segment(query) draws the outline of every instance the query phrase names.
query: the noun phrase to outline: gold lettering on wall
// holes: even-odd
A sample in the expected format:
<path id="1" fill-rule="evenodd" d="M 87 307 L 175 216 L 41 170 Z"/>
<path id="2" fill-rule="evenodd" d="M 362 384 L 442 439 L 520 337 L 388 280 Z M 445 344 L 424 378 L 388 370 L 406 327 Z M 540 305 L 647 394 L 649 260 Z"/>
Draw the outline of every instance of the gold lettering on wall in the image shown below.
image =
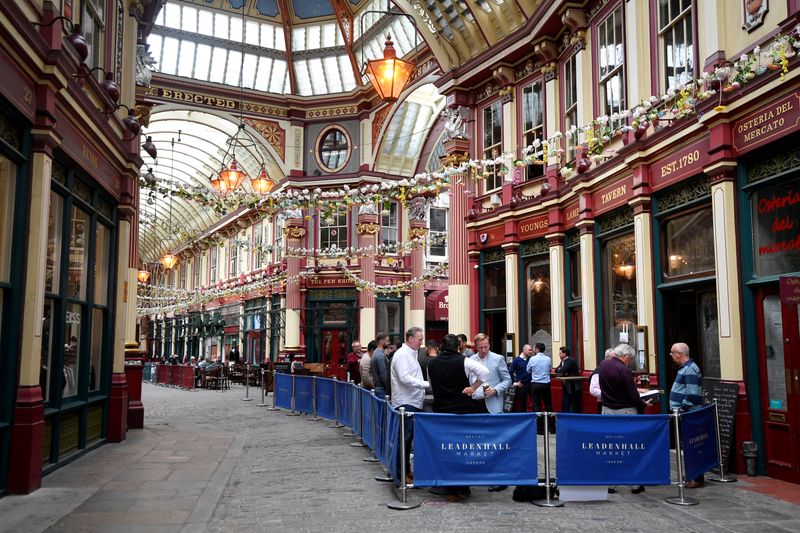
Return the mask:
<path id="1" fill-rule="evenodd" d="M 165 88 L 151 87 L 147 93 L 148 97 L 160 98 L 168 100 L 208 106 L 229 110 L 235 110 L 239 108 L 238 102 L 235 100 L 197 93 Z M 248 102 L 243 102 L 241 110 L 264 115 L 278 116 L 283 117 L 289 116 L 287 110 L 272 106 Z"/>
<path id="2" fill-rule="evenodd" d="M 614 200 L 624 196 L 627 191 L 627 185 L 622 185 L 615 188 L 608 192 L 601 195 L 601 205 L 604 205 Z"/>
<path id="3" fill-rule="evenodd" d="M 91 148 L 84 144 L 82 146 L 82 154 L 83 158 L 95 168 L 99 167 L 98 166 L 98 156 Z"/>
<path id="4" fill-rule="evenodd" d="M 776 129 L 783 127 L 785 123 L 785 118 L 781 116 L 794 110 L 794 103 L 790 100 L 767 110 L 752 118 L 738 125 L 737 129 L 737 133 L 743 136 L 744 142 L 750 142 L 755 140 L 762 136 L 772 132 Z"/>

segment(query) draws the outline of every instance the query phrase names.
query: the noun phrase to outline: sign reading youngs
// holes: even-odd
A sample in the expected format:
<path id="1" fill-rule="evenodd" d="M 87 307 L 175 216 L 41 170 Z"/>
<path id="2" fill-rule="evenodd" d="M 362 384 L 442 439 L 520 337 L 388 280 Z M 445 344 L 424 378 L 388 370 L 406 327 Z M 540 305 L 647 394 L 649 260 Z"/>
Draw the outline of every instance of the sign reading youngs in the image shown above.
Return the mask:
<path id="1" fill-rule="evenodd" d="M 559 414 L 557 418 L 556 455 L 558 485 L 595 485 L 632 484 L 661 485 L 670 484 L 669 443 L 668 415 L 644 415 L 634 416 Z"/>
<path id="2" fill-rule="evenodd" d="M 502 416 L 488 415 L 460 415 L 419 413 L 414 415 L 415 485 L 422 486 L 505 485 L 535 485 L 538 481 L 537 475 L 536 418 L 532 413 L 506 414 Z"/>

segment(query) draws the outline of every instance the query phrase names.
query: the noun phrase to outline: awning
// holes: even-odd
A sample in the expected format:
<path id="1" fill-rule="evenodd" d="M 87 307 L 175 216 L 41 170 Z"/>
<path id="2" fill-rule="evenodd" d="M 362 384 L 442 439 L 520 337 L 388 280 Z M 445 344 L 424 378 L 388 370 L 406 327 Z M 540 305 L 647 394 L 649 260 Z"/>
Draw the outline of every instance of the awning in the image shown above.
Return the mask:
<path id="1" fill-rule="evenodd" d="M 448 321 L 449 315 L 448 290 L 440 290 L 438 291 L 432 291 L 426 298 L 426 321 Z"/>

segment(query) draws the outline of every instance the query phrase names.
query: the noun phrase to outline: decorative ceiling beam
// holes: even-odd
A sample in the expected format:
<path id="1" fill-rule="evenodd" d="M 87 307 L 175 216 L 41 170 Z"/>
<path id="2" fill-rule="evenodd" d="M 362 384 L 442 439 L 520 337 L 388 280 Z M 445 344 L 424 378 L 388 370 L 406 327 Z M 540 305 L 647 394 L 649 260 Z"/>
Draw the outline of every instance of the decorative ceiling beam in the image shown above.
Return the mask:
<path id="1" fill-rule="evenodd" d="M 337 21 L 344 40 L 345 46 L 353 71 L 354 77 L 358 85 L 361 85 L 362 76 L 361 78 L 360 66 L 353 51 L 354 31 L 354 18 L 348 2 L 345 0 L 330 0 L 331 5 L 336 15 Z"/>
<path id="2" fill-rule="evenodd" d="M 291 16 L 292 12 L 288 0 L 278 0 L 279 8 L 281 16 L 284 34 L 286 53 L 287 69 L 289 76 L 291 94 L 298 94 L 297 80 L 292 58 L 292 27 Z"/>

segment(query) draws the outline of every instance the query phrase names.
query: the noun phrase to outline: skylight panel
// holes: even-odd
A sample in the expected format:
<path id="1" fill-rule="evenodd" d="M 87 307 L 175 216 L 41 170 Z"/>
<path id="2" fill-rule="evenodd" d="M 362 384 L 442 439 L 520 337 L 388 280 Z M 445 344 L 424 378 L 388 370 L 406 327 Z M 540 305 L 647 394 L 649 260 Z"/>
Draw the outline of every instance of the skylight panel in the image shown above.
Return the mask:
<path id="1" fill-rule="evenodd" d="M 302 60 L 293 62 L 296 74 L 298 87 L 297 88 L 298 94 L 305 96 L 312 95 L 313 91 L 311 86 L 311 82 L 306 61 Z"/>
<path id="2" fill-rule="evenodd" d="M 267 57 L 258 57 L 258 65 L 254 88 L 263 91 L 269 91 L 270 78 L 272 67 L 272 59 Z"/>
<path id="3" fill-rule="evenodd" d="M 254 88 L 257 64 L 258 60 L 257 56 L 250 54 L 245 54 L 242 72 L 242 83 L 244 87 L 250 88 Z"/>
<path id="4" fill-rule="evenodd" d="M 181 40 L 180 49 L 177 72 L 178 76 L 188 77 L 192 77 L 195 58 L 195 50 L 196 46 L 194 42 L 186 40 Z"/>
<path id="5" fill-rule="evenodd" d="M 194 77 L 197 79 L 204 81 L 208 81 L 209 71 L 211 60 L 211 46 L 203 44 L 198 44 L 196 48 L 196 53 Z"/>
<path id="6" fill-rule="evenodd" d="M 181 27 L 184 31 L 197 32 L 197 9 L 193 7 L 183 6 L 183 13 Z"/>
<path id="7" fill-rule="evenodd" d="M 286 51 L 286 45 L 284 33 L 283 28 L 279 26 L 274 26 L 275 36 L 275 49 L 282 51 Z"/>
<path id="8" fill-rule="evenodd" d="M 326 74 L 323 70 L 322 61 L 320 58 L 313 58 L 308 61 L 308 67 L 313 76 L 311 76 L 311 80 L 314 94 L 324 94 L 331 92 L 328 88 L 326 81 Z"/>
<path id="9" fill-rule="evenodd" d="M 205 10 L 200 10 L 198 14 L 198 33 L 208 36 L 213 36 L 213 29 L 214 25 L 212 12 Z"/>
<path id="10" fill-rule="evenodd" d="M 242 63 L 242 53 L 235 50 L 229 50 L 228 57 L 227 66 L 224 83 L 234 86 L 238 86 L 239 82 Z"/>
<path id="11" fill-rule="evenodd" d="M 213 47 L 212 58 L 210 70 L 209 81 L 218 83 L 222 83 L 224 79 L 227 55 L 227 51 L 225 48 Z"/>
<path id="12" fill-rule="evenodd" d="M 322 47 L 331 47 L 336 46 L 337 42 L 337 38 L 336 25 L 332 23 L 330 24 L 326 24 L 321 27 L 321 35 L 322 33 L 321 43 Z"/>
<path id="13" fill-rule="evenodd" d="M 260 46 L 266 48 L 275 48 L 274 38 L 275 40 L 275 33 L 274 29 L 271 25 L 260 23 L 261 30 L 260 41 Z"/>
<path id="14" fill-rule="evenodd" d="M 270 92 L 279 93 L 286 93 L 289 91 L 287 71 L 287 63 L 283 60 L 274 60 L 271 77 L 270 78 Z"/>
<path id="15" fill-rule="evenodd" d="M 147 42 L 149 46 L 149 50 L 152 56 L 157 62 L 157 67 L 160 72 L 161 68 L 161 55 L 163 36 L 156 34 L 150 34 L 148 37 Z"/>
<path id="16" fill-rule="evenodd" d="M 306 41 L 305 28 L 299 27 L 301 28 L 292 28 L 292 49 L 298 51 L 302 51 L 306 49 Z"/>
<path id="17" fill-rule="evenodd" d="M 344 91 L 350 91 L 356 87 L 356 83 L 349 57 L 345 55 L 338 56 L 339 68 L 342 78 L 341 78 Z"/>
<path id="18" fill-rule="evenodd" d="M 258 46 L 259 44 L 259 31 L 261 24 L 253 21 L 247 20 L 245 27 L 245 42 L 248 44 Z"/>
<path id="19" fill-rule="evenodd" d="M 175 74 L 177 65 L 179 41 L 174 38 L 168 37 L 164 39 L 164 51 L 162 57 L 161 72 L 169 74 Z"/>
<path id="20" fill-rule="evenodd" d="M 169 28 L 180 29 L 181 25 L 181 7 L 175 4 L 171 4 L 167 3 L 164 9 L 165 13 L 164 25 Z"/>
<path id="21" fill-rule="evenodd" d="M 230 17 L 230 35 L 229 37 L 231 41 L 240 42 L 242 41 L 242 19 L 238 17 Z"/>
<path id="22" fill-rule="evenodd" d="M 160 10 L 158 15 L 155 21 L 155 25 L 158 25 L 163 26 L 164 24 L 165 15 L 166 9 L 161 9 L 163 10 Z"/>
<path id="23" fill-rule="evenodd" d="M 214 36 L 220 38 L 229 39 L 229 18 L 226 14 L 216 13 L 214 15 Z"/>
<path id="24" fill-rule="evenodd" d="M 306 29 L 306 33 L 307 37 L 306 46 L 307 49 L 317 49 L 321 48 L 321 26 L 311 26 Z"/>
<path id="25" fill-rule="evenodd" d="M 325 75 L 327 79 L 329 92 L 342 92 L 343 90 L 341 75 L 339 71 L 338 57 L 331 56 L 324 58 Z"/>

